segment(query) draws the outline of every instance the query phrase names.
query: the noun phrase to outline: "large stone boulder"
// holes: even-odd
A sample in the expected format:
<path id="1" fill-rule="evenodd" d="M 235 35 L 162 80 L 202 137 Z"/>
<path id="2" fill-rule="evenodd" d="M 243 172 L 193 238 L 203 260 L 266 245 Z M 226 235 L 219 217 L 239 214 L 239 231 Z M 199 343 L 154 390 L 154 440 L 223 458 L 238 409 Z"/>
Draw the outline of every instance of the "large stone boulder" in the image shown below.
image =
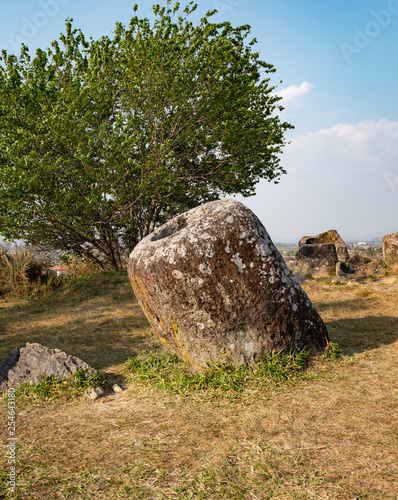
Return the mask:
<path id="1" fill-rule="evenodd" d="M 383 250 L 383 254 L 384 260 L 387 265 L 398 265 L 398 232 L 396 233 L 392 233 L 385 236 L 383 238 L 382 246 Z"/>
<path id="2" fill-rule="evenodd" d="M 371 275 L 376 276 L 384 274 L 384 269 L 382 264 L 379 259 L 375 259 L 371 260 L 367 258 L 362 255 L 356 254 L 349 259 L 346 264 L 349 268 L 353 269 L 354 276 L 362 279 L 367 278 Z"/>
<path id="3" fill-rule="evenodd" d="M 25 348 L 21 348 L 17 347 L 7 355 L 0 367 L 0 391 L 4 391 L 9 387 L 15 387 L 24 382 L 39 383 L 43 376 L 55 376 L 55 378 L 62 379 L 69 377 L 79 369 L 83 369 L 91 375 L 99 373 L 79 358 L 74 356 L 69 355 L 58 349 L 51 349 L 36 343 L 27 343 Z"/>
<path id="4" fill-rule="evenodd" d="M 340 236 L 336 230 L 333 229 L 320 234 L 313 236 L 305 236 L 301 238 L 298 245 L 299 249 L 300 249 L 302 245 L 309 244 L 334 244 L 336 248 L 337 257 L 339 261 L 346 262 L 349 258 L 348 250 L 344 241 Z"/>
<path id="5" fill-rule="evenodd" d="M 242 204 L 233 200 L 222 200 L 205 204 L 176 217 L 142 240 L 131 253 L 128 265 L 128 272 L 136 296 L 155 333 L 164 345 L 174 350 L 196 370 L 203 370 L 210 362 L 221 362 L 237 366 L 251 364 L 270 351 L 310 348 L 316 353 L 324 349 L 328 338 L 326 327 L 307 296 L 290 271 L 258 218 Z"/>
<path id="6" fill-rule="evenodd" d="M 329 277 L 335 273 L 336 265 L 338 258 L 335 245 L 330 243 L 325 243 L 321 244 L 302 244 L 299 249 L 296 255 L 294 265 L 294 274 L 309 275 L 314 278 Z"/>

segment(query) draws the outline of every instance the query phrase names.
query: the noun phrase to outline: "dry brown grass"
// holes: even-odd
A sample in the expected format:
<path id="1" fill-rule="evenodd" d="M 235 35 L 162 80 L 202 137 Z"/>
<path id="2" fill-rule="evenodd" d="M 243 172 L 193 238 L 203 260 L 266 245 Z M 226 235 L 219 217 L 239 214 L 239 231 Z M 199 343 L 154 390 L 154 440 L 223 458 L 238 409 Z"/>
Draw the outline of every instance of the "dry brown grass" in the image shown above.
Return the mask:
<path id="1" fill-rule="evenodd" d="M 397 383 L 398 375 L 398 276 L 391 276 L 376 282 L 339 286 L 312 281 L 303 285 L 327 324 L 329 331 L 342 348 L 345 357 L 339 361 L 319 361 L 302 381 L 264 393 L 259 391 L 244 395 L 236 400 L 205 400 L 199 396 L 186 398 L 127 381 L 124 363 L 131 354 L 145 348 L 152 340 L 148 335 L 148 326 L 124 276 L 100 275 L 87 282 L 81 282 L 61 294 L 25 303 L 0 304 L 1 357 L 15 346 L 34 341 L 78 355 L 127 387 L 124 392 L 94 402 L 86 399 L 65 403 L 53 403 L 18 406 L 18 499 L 25 499 L 226 499 L 348 499 L 398 499 Z M 7 428 L 2 405 L 2 430 Z"/>

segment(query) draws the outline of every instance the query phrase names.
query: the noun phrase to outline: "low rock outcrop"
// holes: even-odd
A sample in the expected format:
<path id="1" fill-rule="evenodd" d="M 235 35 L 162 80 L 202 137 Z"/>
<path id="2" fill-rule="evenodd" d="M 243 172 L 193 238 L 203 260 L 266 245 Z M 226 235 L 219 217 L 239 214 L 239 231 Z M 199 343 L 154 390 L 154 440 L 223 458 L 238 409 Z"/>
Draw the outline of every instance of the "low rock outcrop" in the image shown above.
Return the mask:
<path id="1" fill-rule="evenodd" d="M 294 274 L 309 275 L 314 278 L 329 277 L 334 274 L 338 258 L 335 245 L 330 243 L 323 243 L 321 244 L 302 244 L 299 249 L 296 255 L 294 265 Z"/>
<path id="2" fill-rule="evenodd" d="M 317 235 L 315 236 L 305 236 L 301 238 L 298 245 L 299 249 L 305 244 L 334 244 L 336 248 L 337 257 L 339 261 L 346 262 L 349 258 L 348 250 L 345 243 L 336 230 L 333 229 Z"/>
<path id="3" fill-rule="evenodd" d="M 392 233 L 385 236 L 383 238 L 382 246 L 383 250 L 383 254 L 384 260 L 387 265 L 398 265 L 398 232 L 396 233 Z"/>
<path id="4" fill-rule="evenodd" d="M 385 270 L 385 263 L 380 259 L 369 259 L 360 255 L 356 254 L 345 263 L 339 262 L 336 265 L 336 280 L 341 281 L 362 281 L 370 278 L 375 279 L 382 276 Z"/>
<path id="5" fill-rule="evenodd" d="M 307 296 L 290 271 L 258 218 L 242 204 L 233 200 L 220 200 L 197 207 L 173 219 L 142 240 L 131 253 L 128 265 L 128 272 L 136 296 L 155 333 L 164 345 L 174 350 L 196 370 L 203 370 L 211 361 L 236 365 L 252 364 L 269 351 L 310 348 L 315 352 L 323 350 L 328 338 L 326 327 Z"/>
<path id="6" fill-rule="evenodd" d="M 79 358 L 74 356 L 69 355 L 58 349 L 51 349 L 36 343 L 27 343 L 25 348 L 21 348 L 17 347 L 7 355 L 0 367 L 0 391 L 4 391 L 9 387 L 15 387 L 24 382 L 39 383 L 43 376 L 54 376 L 59 379 L 67 378 L 79 369 L 87 370 L 90 375 L 94 375 L 98 372 Z"/>

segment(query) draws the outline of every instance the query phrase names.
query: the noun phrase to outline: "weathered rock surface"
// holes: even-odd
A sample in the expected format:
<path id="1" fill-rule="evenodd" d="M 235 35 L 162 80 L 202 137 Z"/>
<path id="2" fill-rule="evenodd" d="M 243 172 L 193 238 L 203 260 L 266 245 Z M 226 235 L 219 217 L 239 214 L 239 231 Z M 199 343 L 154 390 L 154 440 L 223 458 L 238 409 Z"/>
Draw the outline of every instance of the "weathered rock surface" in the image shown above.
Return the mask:
<path id="1" fill-rule="evenodd" d="M 37 384 L 44 375 L 48 376 L 52 375 L 59 379 L 67 378 L 79 369 L 87 370 L 92 376 L 98 372 L 79 358 L 74 356 L 69 355 L 58 349 L 51 349 L 36 343 L 27 343 L 25 348 L 21 348 L 17 347 L 7 355 L 0 367 L 0 390 L 3 391 L 9 387 L 15 387 L 21 383 L 26 382 Z"/>
<path id="2" fill-rule="evenodd" d="M 290 271 L 258 218 L 242 204 L 233 200 L 220 200 L 197 207 L 173 219 L 142 240 L 131 253 L 128 266 L 128 272 L 135 294 L 155 333 L 164 345 L 174 350 L 196 370 L 204 369 L 210 361 L 238 365 L 253 364 L 267 352 L 292 349 L 300 350 L 307 347 L 319 352 L 325 347 L 328 337 L 326 327 L 307 296 Z"/>
<path id="3" fill-rule="evenodd" d="M 382 246 L 383 250 L 383 254 L 384 260 L 387 265 L 398 265 L 398 232 L 396 233 L 392 233 L 385 236 L 383 238 Z"/>
<path id="4" fill-rule="evenodd" d="M 299 249 L 305 244 L 334 244 L 336 248 L 337 257 L 339 261 L 346 262 L 349 258 L 348 250 L 345 243 L 336 230 L 330 230 L 315 236 L 305 236 L 301 238 L 298 245 Z"/>
<path id="5" fill-rule="evenodd" d="M 296 255 L 294 265 L 294 274 L 299 274 L 310 275 L 314 278 L 329 277 L 334 274 L 338 258 L 335 245 L 331 243 L 324 243 L 320 244 L 302 244 L 299 249 Z"/>
<path id="6" fill-rule="evenodd" d="M 338 262 L 336 266 L 336 276 L 350 281 L 355 280 L 361 281 L 370 277 L 377 277 L 383 275 L 385 271 L 382 259 L 376 259 L 370 260 L 358 254 L 356 254 L 345 263 Z"/>
<path id="7" fill-rule="evenodd" d="M 347 262 L 347 265 L 354 270 L 355 273 L 359 271 L 363 268 L 364 264 L 364 257 L 358 254 L 355 254 L 357 255 L 353 255 Z"/>

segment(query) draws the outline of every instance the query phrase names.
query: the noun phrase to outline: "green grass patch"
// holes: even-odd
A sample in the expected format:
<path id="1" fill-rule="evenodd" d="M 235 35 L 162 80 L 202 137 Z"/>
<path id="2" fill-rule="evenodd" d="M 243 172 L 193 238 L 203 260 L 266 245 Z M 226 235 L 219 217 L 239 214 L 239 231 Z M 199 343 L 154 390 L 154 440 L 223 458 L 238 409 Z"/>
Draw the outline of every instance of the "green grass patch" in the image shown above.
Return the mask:
<path id="1" fill-rule="evenodd" d="M 280 352 L 273 352 L 262 358 L 259 362 L 252 366 L 243 366 L 235 367 L 219 363 L 210 364 L 204 372 L 198 373 L 191 373 L 188 364 L 183 361 L 175 354 L 164 351 L 162 347 L 151 351 L 145 351 L 134 357 L 129 359 L 128 366 L 130 372 L 135 381 L 152 385 L 170 391 L 175 394 L 188 395 L 196 393 L 210 392 L 220 395 L 234 394 L 241 393 L 248 389 L 268 389 L 282 383 L 286 383 L 303 378 L 310 359 L 310 351 L 305 349 L 300 352 L 290 351 L 287 355 Z"/>
<path id="2" fill-rule="evenodd" d="M 329 341 L 324 351 L 323 355 L 328 359 L 338 359 L 342 357 L 342 351 L 338 344 L 335 342 Z"/>
<path id="3" fill-rule="evenodd" d="M 38 384 L 22 383 L 16 389 L 16 396 L 19 402 L 30 402 L 50 400 L 60 400 L 64 401 L 76 399 L 89 389 L 104 385 L 105 381 L 105 377 L 101 373 L 93 375 L 83 369 L 79 369 L 66 379 L 58 379 L 53 376 L 44 376 Z"/>

